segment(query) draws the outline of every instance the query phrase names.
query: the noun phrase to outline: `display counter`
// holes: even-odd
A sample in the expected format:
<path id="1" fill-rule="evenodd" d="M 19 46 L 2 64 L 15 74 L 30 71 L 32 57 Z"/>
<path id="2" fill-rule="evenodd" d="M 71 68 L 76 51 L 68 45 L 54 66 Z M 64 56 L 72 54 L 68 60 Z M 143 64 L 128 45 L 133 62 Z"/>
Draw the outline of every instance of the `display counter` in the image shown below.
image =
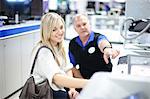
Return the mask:
<path id="1" fill-rule="evenodd" d="M 26 34 L 27 33 L 30 31 L 39 29 L 40 25 L 40 21 L 27 21 L 25 22 L 20 24 L 12 25 L 6 25 L 1 27 L 0 30 L 0 39 L 5 39 L 11 37 L 13 37 Z"/>
<path id="2" fill-rule="evenodd" d="M 13 25 L 8 25 L 0 27 L 0 79 L 1 77 L 0 86 L 0 99 L 2 98 L 2 99 L 22 86 L 25 82 L 29 75 L 28 76 L 30 69 L 30 58 L 32 51 L 33 48 L 38 41 L 39 43 L 40 37 L 40 21 L 27 21 L 27 22 L 19 24 Z"/>

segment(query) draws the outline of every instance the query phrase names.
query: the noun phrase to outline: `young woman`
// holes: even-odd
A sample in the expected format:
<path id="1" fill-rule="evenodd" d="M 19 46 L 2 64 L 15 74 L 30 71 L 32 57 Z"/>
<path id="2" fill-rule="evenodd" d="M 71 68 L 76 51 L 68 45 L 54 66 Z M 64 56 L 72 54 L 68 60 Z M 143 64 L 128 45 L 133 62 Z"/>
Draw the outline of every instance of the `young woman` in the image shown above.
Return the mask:
<path id="1" fill-rule="evenodd" d="M 73 66 L 67 62 L 67 60 L 63 44 L 65 29 L 65 27 L 63 18 L 59 15 L 55 13 L 48 13 L 44 15 L 43 16 L 41 20 L 41 40 L 34 49 L 33 51 L 33 55 L 32 55 L 34 58 L 36 52 L 41 46 L 45 46 L 49 48 L 44 48 L 40 49 L 35 65 L 33 73 L 34 78 L 36 83 L 40 82 L 46 78 L 48 79 L 50 85 L 53 90 L 54 94 L 53 92 L 54 99 L 69 99 L 67 98 L 69 95 L 70 99 L 75 99 L 78 94 L 78 92 L 73 88 L 82 88 L 87 84 L 88 80 L 84 79 L 80 79 L 74 78 L 72 76 L 72 72 L 71 70 Z M 67 94 L 67 91 L 63 88 L 65 87 L 70 89 Z"/>

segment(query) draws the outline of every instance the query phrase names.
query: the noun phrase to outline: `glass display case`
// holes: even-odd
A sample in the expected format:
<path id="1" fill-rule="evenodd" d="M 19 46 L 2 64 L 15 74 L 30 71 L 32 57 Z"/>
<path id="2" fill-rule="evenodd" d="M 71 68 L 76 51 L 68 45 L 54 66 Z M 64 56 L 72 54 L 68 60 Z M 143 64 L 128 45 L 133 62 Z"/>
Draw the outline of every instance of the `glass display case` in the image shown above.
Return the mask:
<path id="1" fill-rule="evenodd" d="M 90 17 L 91 21 L 91 25 L 93 30 L 98 29 L 108 29 L 119 30 L 120 25 L 123 20 L 125 17 L 123 16 L 115 15 L 117 16 L 113 15 L 109 15 L 111 16 L 107 15 L 108 16 L 103 15 L 91 15 Z"/>
<path id="2" fill-rule="evenodd" d="M 150 14 L 150 13 L 148 9 L 150 9 L 150 2 L 147 0 L 127 0 L 126 3 L 126 9 L 125 14 L 126 12 L 126 18 L 121 26 L 121 30 L 120 32 L 122 36 L 125 40 L 124 41 L 124 49 L 134 53 L 130 54 L 127 53 L 126 59 L 128 67 L 128 73 L 132 75 L 139 75 L 146 76 L 150 76 L 150 40 L 150 33 L 147 32 L 148 28 L 150 28 L 150 24 L 149 22 L 146 26 L 145 23 L 149 21 L 145 21 L 149 18 Z M 137 28 L 137 23 L 138 25 L 140 21 L 141 22 L 139 26 Z M 144 26 L 145 27 L 141 29 L 142 26 Z M 141 13 L 137 12 L 140 11 Z M 139 30 L 141 31 L 136 31 Z M 136 6 L 133 6 L 134 5 Z"/>

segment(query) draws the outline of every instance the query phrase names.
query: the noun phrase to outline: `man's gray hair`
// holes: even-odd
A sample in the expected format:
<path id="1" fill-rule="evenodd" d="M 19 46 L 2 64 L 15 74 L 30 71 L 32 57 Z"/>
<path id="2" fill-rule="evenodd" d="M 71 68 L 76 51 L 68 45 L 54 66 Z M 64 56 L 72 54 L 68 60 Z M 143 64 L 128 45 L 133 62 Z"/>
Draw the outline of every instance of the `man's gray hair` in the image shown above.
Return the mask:
<path id="1" fill-rule="evenodd" d="M 76 14 L 74 17 L 73 15 L 72 22 L 74 24 L 76 18 L 82 16 L 84 16 L 88 18 L 88 14 L 84 13 L 80 13 Z"/>

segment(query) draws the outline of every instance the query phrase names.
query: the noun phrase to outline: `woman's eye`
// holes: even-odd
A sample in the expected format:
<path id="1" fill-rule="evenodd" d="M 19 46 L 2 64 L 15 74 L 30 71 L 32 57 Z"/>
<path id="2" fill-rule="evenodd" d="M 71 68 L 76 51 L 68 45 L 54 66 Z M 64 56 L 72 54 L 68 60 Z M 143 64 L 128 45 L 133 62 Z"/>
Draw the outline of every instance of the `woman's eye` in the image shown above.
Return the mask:
<path id="1" fill-rule="evenodd" d="M 87 24 L 85 23 L 82 25 L 85 26 Z"/>
<path id="2" fill-rule="evenodd" d="M 60 29 L 63 29 L 63 26 L 61 26 Z"/>
<path id="3" fill-rule="evenodd" d="M 56 29 L 53 29 L 53 33 L 54 32 L 58 29 L 54 28 Z"/>

